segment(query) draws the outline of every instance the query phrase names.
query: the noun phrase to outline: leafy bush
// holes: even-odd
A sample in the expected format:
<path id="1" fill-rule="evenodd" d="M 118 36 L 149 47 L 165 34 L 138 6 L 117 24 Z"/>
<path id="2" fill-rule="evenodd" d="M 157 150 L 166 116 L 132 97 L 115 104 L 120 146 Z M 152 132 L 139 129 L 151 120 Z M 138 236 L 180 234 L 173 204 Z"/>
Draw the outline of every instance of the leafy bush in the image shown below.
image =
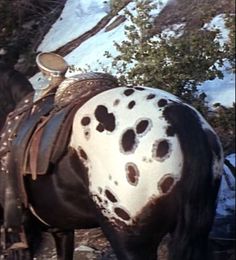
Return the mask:
<path id="1" fill-rule="evenodd" d="M 191 102 L 197 90 L 197 85 L 206 80 L 211 80 L 217 77 L 222 78 L 223 75 L 219 68 L 223 65 L 223 61 L 225 57 L 225 52 L 220 50 L 219 42 L 215 41 L 218 31 L 202 30 L 186 31 L 179 37 L 164 35 L 160 35 L 157 37 L 150 37 L 149 33 L 153 26 L 151 12 L 154 7 L 152 0 L 137 0 L 136 5 L 137 16 L 126 9 L 126 15 L 131 22 L 131 26 L 126 26 L 125 31 L 128 40 L 114 44 L 120 54 L 113 58 L 108 51 L 105 53 L 106 57 L 113 59 L 112 64 L 112 68 L 116 70 L 120 76 L 120 82 L 127 84 L 142 84 L 164 89 Z"/>
<path id="2" fill-rule="evenodd" d="M 218 134 L 220 138 L 223 145 L 223 148 L 226 154 L 231 154 L 229 153 L 235 152 L 235 104 L 231 107 L 227 108 L 219 104 L 215 104 L 216 108 L 214 112 L 212 113 L 208 113 L 208 120 L 210 123 L 214 128 Z"/>
<path id="3" fill-rule="evenodd" d="M 229 36 L 229 40 L 228 44 L 225 45 L 226 53 L 226 57 L 230 62 L 235 73 L 235 52 L 236 48 L 235 43 L 235 15 L 228 15 L 226 18 L 226 26 L 229 30 L 230 31 Z"/>

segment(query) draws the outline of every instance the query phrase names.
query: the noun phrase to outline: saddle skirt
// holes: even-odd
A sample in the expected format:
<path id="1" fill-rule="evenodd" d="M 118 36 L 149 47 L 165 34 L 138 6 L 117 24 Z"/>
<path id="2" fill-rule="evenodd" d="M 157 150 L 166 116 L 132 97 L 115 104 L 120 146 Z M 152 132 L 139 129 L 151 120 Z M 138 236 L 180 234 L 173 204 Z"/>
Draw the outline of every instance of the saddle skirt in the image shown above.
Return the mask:
<path id="1" fill-rule="evenodd" d="M 88 73 L 78 74 L 71 77 L 67 78 L 61 83 L 57 89 L 55 96 L 55 105 L 61 107 L 65 106 L 72 101 L 78 99 L 82 99 L 93 96 L 107 89 L 118 87 L 118 83 L 116 78 L 109 74 L 106 73 L 90 72 Z"/>
<path id="2" fill-rule="evenodd" d="M 0 155 L 10 152 L 10 157 L 17 158 L 18 170 L 21 175 L 31 174 L 34 180 L 38 174 L 46 174 L 50 165 L 57 163 L 66 151 L 69 141 L 74 115 L 83 104 L 92 97 L 104 91 L 118 86 L 117 80 L 112 75 L 101 73 L 88 73 L 82 74 L 75 77 L 67 79 L 59 85 L 57 90 L 54 89 L 41 99 L 37 100 L 37 102 L 33 103 L 33 94 L 22 101 L 20 106 L 9 115 L 1 135 L 0 144 Z"/>

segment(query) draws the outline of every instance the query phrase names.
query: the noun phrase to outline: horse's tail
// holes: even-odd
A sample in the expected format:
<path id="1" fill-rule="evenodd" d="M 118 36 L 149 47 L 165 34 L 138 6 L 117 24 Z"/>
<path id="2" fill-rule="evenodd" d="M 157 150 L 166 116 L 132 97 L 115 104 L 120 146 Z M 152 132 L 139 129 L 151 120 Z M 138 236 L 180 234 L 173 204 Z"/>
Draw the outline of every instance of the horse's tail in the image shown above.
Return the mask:
<path id="1" fill-rule="evenodd" d="M 173 128 L 178 137 L 183 155 L 183 169 L 181 179 L 177 185 L 178 194 L 176 199 L 178 207 L 176 227 L 172 235 L 172 241 L 170 242 L 169 259 L 178 260 L 203 260 L 207 259 L 207 252 L 208 236 L 214 217 L 216 203 L 216 199 L 220 178 L 215 178 L 214 175 L 213 165 L 216 160 L 222 161 L 222 150 L 216 135 L 211 131 L 205 131 L 202 127 L 198 113 L 188 106 L 181 104 L 173 104 L 165 109 L 164 116 Z"/>

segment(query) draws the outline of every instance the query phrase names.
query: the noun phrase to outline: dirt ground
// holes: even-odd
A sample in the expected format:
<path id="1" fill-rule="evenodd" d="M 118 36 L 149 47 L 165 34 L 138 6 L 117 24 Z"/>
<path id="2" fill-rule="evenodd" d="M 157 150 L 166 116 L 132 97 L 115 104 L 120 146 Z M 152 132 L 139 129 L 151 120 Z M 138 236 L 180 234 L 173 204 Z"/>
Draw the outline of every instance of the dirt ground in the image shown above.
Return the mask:
<path id="1" fill-rule="evenodd" d="M 112 251 L 110 245 L 99 228 L 88 230 L 79 230 L 75 232 L 75 243 L 74 260 L 115 260 L 117 259 Z M 53 240 L 50 234 L 44 232 L 43 236 L 43 240 L 42 244 L 37 253 L 34 260 L 41 260 L 56 259 L 56 253 Z M 164 239 L 164 240 L 158 253 L 160 257 L 159 260 L 167 260 L 167 253 L 166 242 L 168 238 Z"/>
<path id="2" fill-rule="evenodd" d="M 104 236 L 102 232 L 99 228 L 94 229 L 86 230 L 77 230 L 75 233 L 75 243 L 74 260 L 117 260 L 111 248 L 109 243 Z M 42 260 L 57 259 L 53 240 L 49 233 L 43 233 L 43 241 L 34 259 L 35 260 Z M 215 252 L 213 259 L 208 260 L 235 260 L 235 246 L 226 248 L 218 247 Z M 163 240 L 159 248 L 158 253 L 158 260 L 167 260 L 168 256 L 167 243 L 169 239 L 167 235 Z"/>
<path id="3" fill-rule="evenodd" d="M 76 230 L 75 235 L 74 256 L 73 260 L 117 260 L 117 259 L 112 250 L 109 243 L 104 236 L 102 232 L 99 228 L 94 229 L 86 230 Z M 221 241 L 214 240 L 214 253 L 213 257 L 207 260 L 236 260 L 235 256 L 235 241 L 230 242 L 219 240 Z M 33 260 L 44 260 L 57 259 L 56 251 L 53 240 L 52 236 L 48 233 L 43 233 L 43 237 L 42 242 L 37 251 L 35 255 Z M 169 236 L 165 236 L 157 252 L 158 256 L 158 260 L 168 260 L 168 254 L 167 245 L 169 240 Z M 2 255 L 0 255 L 0 259 L 5 259 Z"/>

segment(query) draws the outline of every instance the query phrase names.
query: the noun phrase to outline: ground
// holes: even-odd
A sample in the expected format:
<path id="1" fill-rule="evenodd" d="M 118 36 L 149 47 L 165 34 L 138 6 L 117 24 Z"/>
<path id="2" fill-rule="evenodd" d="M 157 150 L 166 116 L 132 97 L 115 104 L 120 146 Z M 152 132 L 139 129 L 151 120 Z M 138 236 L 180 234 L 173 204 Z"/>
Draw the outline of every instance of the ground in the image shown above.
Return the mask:
<path id="1" fill-rule="evenodd" d="M 117 259 L 112 251 L 109 243 L 104 236 L 102 232 L 99 228 L 94 229 L 86 230 L 77 230 L 75 233 L 75 243 L 74 260 L 115 260 Z M 43 260 L 56 259 L 56 252 L 54 247 L 54 243 L 49 233 L 43 233 L 43 241 L 41 246 L 38 251 L 34 260 Z M 218 247 L 214 254 L 214 259 L 209 260 L 235 260 L 235 250 L 234 246 L 230 245 L 231 246 Z M 168 255 L 167 244 L 169 239 L 167 235 L 163 240 L 158 251 L 159 260 L 167 260 Z"/>
<path id="2" fill-rule="evenodd" d="M 115 260 L 117 259 L 113 253 L 109 243 L 104 236 L 102 232 L 99 228 L 94 229 L 86 230 L 77 230 L 75 233 L 75 245 L 74 260 L 100 260 L 104 259 L 109 260 Z M 35 260 L 41 260 L 56 259 L 56 252 L 54 247 L 54 243 L 52 239 L 50 234 L 44 232 L 43 236 L 43 240 L 42 244 L 37 253 Z M 166 242 L 168 239 L 168 237 L 164 239 L 164 240 L 158 253 L 160 258 L 158 260 L 167 260 L 167 255 Z"/>

